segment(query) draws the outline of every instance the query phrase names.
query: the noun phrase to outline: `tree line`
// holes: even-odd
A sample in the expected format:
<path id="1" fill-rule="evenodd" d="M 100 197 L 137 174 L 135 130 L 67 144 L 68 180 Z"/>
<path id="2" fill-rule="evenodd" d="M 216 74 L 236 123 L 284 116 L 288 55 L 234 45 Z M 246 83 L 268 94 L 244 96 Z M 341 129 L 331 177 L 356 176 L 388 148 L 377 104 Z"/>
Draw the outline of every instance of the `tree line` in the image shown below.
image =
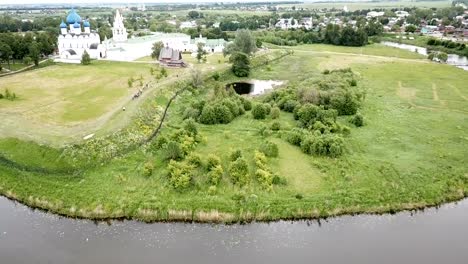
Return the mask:
<path id="1" fill-rule="evenodd" d="M 12 60 L 20 60 L 27 64 L 33 62 L 37 66 L 41 57 L 50 55 L 56 50 L 56 36 L 46 32 L 36 33 L 29 32 L 24 34 L 0 33 L 0 61 L 5 62 L 9 65 Z"/>

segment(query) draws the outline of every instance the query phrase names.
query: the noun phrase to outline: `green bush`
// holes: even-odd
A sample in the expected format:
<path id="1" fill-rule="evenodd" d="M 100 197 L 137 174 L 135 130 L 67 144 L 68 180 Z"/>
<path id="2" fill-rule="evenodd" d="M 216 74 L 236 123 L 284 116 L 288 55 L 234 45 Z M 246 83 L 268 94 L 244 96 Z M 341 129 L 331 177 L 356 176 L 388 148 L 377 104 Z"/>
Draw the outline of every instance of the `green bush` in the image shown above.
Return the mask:
<path id="1" fill-rule="evenodd" d="M 162 135 L 158 135 L 158 137 L 154 140 L 153 140 L 151 144 L 151 148 L 155 151 L 165 147 L 168 141 L 167 137 L 166 137 Z"/>
<path id="2" fill-rule="evenodd" d="M 304 153 L 312 155 L 319 155 L 335 157 L 339 156 L 343 153 L 344 149 L 344 139 L 340 135 L 332 134 L 315 134 L 313 135 L 309 135 L 304 138 L 301 143 L 301 149 Z"/>
<path id="3" fill-rule="evenodd" d="M 243 158 L 239 158 L 235 161 L 231 162 L 229 169 L 229 174 L 233 183 L 240 186 L 245 186 L 249 181 L 249 170 L 247 161 Z"/>
<path id="4" fill-rule="evenodd" d="M 274 107 L 274 109 L 273 107 L 270 114 L 272 119 L 278 119 L 280 116 L 280 109 L 278 107 Z"/>
<path id="5" fill-rule="evenodd" d="M 252 105 L 251 101 L 243 97 L 241 97 L 242 99 L 241 98 L 245 111 L 250 111 L 252 109 Z"/>
<path id="6" fill-rule="evenodd" d="M 208 194 L 211 195 L 215 195 L 217 192 L 217 187 L 215 186 L 210 186 L 208 189 Z"/>
<path id="7" fill-rule="evenodd" d="M 219 157 L 213 154 L 209 154 L 207 158 L 207 163 L 206 161 L 207 166 L 207 170 L 210 170 L 215 167 L 221 165 L 221 161 Z"/>
<path id="8" fill-rule="evenodd" d="M 271 130 L 274 131 L 279 131 L 281 128 L 281 123 L 278 121 L 276 121 L 272 123 L 271 126 Z"/>
<path id="9" fill-rule="evenodd" d="M 143 169 L 143 173 L 142 171 L 143 176 L 148 177 L 150 177 L 152 175 L 154 168 L 154 167 L 153 163 L 148 161 L 148 162 L 145 163 Z"/>
<path id="10" fill-rule="evenodd" d="M 184 153 L 179 143 L 174 141 L 169 141 L 166 145 L 165 151 L 166 157 L 166 159 L 177 160 L 181 159 L 184 157 Z"/>
<path id="11" fill-rule="evenodd" d="M 275 174 L 274 176 L 273 174 L 272 184 L 275 185 L 287 185 L 287 181 L 286 178 L 282 177 L 279 177 L 281 176 Z"/>
<path id="12" fill-rule="evenodd" d="M 265 104 L 258 103 L 260 104 L 255 104 L 252 109 L 252 115 L 254 119 L 265 119 L 265 118 L 267 114 L 267 110 L 265 106 L 264 106 Z"/>
<path id="13" fill-rule="evenodd" d="M 286 134 L 286 141 L 293 145 L 300 146 L 303 136 L 304 133 L 299 129 L 298 128 L 294 128 Z"/>
<path id="14" fill-rule="evenodd" d="M 192 165 L 196 167 L 202 167 L 203 165 L 203 163 L 200 155 L 192 153 L 187 158 L 187 162 Z"/>
<path id="15" fill-rule="evenodd" d="M 214 185 L 218 185 L 220 181 L 221 180 L 224 173 L 224 171 L 221 165 L 218 165 L 214 167 L 208 172 L 208 176 L 211 184 Z"/>
<path id="16" fill-rule="evenodd" d="M 236 150 L 231 151 L 230 156 L 229 154 L 230 161 L 234 161 L 238 159 L 239 158 L 243 157 L 242 151 L 240 149 L 236 149 Z"/>
<path id="17" fill-rule="evenodd" d="M 168 167 L 169 175 L 169 179 L 172 186 L 174 188 L 178 190 L 182 190 L 188 188 L 191 184 L 193 167 L 189 165 L 182 162 L 178 162 L 172 159 L 169 163 Z"/>
<path id="18" fill-rule="evenodd" d="M 230 123 L 233 119 L 233 115 L 227 106 L 221 104 L 217 104 L 214 108 L 214 110 L 216 118 L 216 123 L 226 124 Z"/>
<path id="19" fill-rule="evenodd" d="M 208 105 L 203 108 L 203 109 L 200 116 L 200 120 L 199 121 L 203 124 L 216 124 L 217 122 L 217 115 L 215 110 L 213 106 Z"/>
<path id="20" fill-rule="evenodd" d="M 356 127 L 360 127 L 364 125 L 364 120 L 363 116 L 359 113 L 357 113 L 352 117 L 350 119 L 350 123 L 354 124 Z"/>
<path id="21" fill-rule="evenodd" d="M 271 173 L 268 171 L 261 169 L 257 169 L 255 173 L 255 175 L 262 188 L 269 190 L 273 189 L 272 188 L 273 181 L 273 177 Z"/>
<path id="22" fill-rule="evenodd" d="M 192 107 L 189 107 L 184 111 L 183 115 L 183 119 L 187 119 L 191 118 L 195 120 L 197 120 L 199 118 L 200 114 L 200 110 L 197 109 Z"/>
<path id="23" fill-rule="evenodd" d="M 279 151 L 277 144 L 274 143 L 269 141 L 266 141 L 262 143 L 259 150 L 269 157 L 278 157 Z"/>
<path id="24" fill-rule="evenodd" d="M 188 132 L 191 136 L 195 136 L 194 137 L 198 135 L 198 130 L 195 120 L 191 118 L 186 120 L 185 119 L 184 126 L 184 130 Z"/>
<path id="25" fill-rule="evenodd" d="M 220 75 L 219 72 L 215 72 L 212 74 L 212 78 L 216 81 L 218 81 L 220 79 Z"/>

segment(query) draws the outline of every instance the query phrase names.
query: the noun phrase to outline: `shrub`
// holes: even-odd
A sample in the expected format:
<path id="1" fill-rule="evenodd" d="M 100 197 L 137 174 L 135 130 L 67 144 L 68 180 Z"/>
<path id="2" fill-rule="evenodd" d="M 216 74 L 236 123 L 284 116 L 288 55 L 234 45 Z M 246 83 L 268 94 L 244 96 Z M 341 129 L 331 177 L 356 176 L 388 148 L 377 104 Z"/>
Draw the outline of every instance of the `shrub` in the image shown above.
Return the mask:
<path id="1" fill-rule="evenodd" d="M 153 141 L 151 145 L 152 149 L 157 150 L 163 148 L 167 143 L 168 142 L 167 137 L 163 136 L 164 135 L 160 135 L 154 140 Z"/>
<path id="2" fill-rule="evenodd" d="M 258 181 L 263 188 L 271 190 L 273 181 L 273 177 L 271 173 L 268 171 L 261 169 L 257 169 L 255 175 Z"/>
<path id="3" fill-rule="evenodd" d="M 267 115 L 266 110 L 264 106 L 264 104 L 255 104 L 252 109 L 252 115 L 254 119 L 265 119 L 266 115 Z"/>
<path id="4" fill-rule="evenodd" d="M 187 161 L 188 163 L 197 167 L 202 167 L 203 165 L 203 163 L 200 155 L 192 153 L 187 157 Z"/>
<path id="5" fill-rule="evenodd" d="M 207 170 L 210 170 L 215 167 L 221 165 L 221 161 L 219 157 L 213 154 L 209 154 L 207 160 Z"/>
<path id="6" fill-rule="evenodd" d="M 247 161 L 243 158 L 239 158 L 235 161 L 231 162 L 229 170 L 229 174 L 233 183 L 238 185 L 241 186 L 245 186 L 249 181 L 249 170 Z"/>
<path id="7" fill-rule="evenodd" d="M 266 141 L 260 145 L 260 151 L 264 153 L 266 156 L 271 157 L 278 157 L 279 151 L 278 147 L 275 143 L 268 141 Z"/>
<path id="8" fill-rule="evenodd" d="M 215 195 L 217 191 L 217 187 L 215 186 L 210 186 L 208 189 L 208 194 L 211 195 Z"/>
<path id="9" fill-rule="evenodd" d="M 264 103 L 263 106 L 265 110 L 265 114 L 268 115 L 271 113 L 271 105 L 267 103 Z"/>
<path id="10" fill-rule="evenodd" d="M 303 133 L 300 129 L 294 128 L 286 134 L 286 141 L 293 145 L 300 146 L 303 137 Z"/>
<path id="11" fill-rule="evenodd" d="M 242 99 L 241 98 L 245 111 L 250 111 L 252 109 L 252 105 L 251 101 L 243 97 L 241 97 Z"/>
<path id="12" fill-rule="evenodd" d="M 211 184 L 216 185 L 218 185 L 224 173 L 224 171 L 221 165 L 218 165 L 214 167 L 208 172 L 209 181 L 210 179 Z"/>
<path id="13" fill-rule="evenodd" d="M 150 177 L 152 175 L 154 168 L 154 167 L 153 163 L 148 161 L 148 162 L 145 163 L 143 169 L 143 173 L 142 171 L 143 176 L 148 177 Z"/>
<path id="14" fill-rule="evenodd" d="M 185 189 L 190 186 L 192 178 L 191 172 L 193 169 L 192 167 L 184 163 L 175 161 L 176 160 L 171 160 L 168 165 L 169 177 L 170 182 L 173 187 L 174 188 L 180 190 Z"/>
<path id="15" fill-rule="evenodd" d="M 276 121 L 272 123 L 271 126 L 271 130 L 274 131 L 279 131 L 281 128 L 281 123 L 278 121 Z"/>
<path id="16" fill-rule="evenodd" d="M 280 109 L 278 107 L 274 107 L 274 109 L 273 107 L 270 114 L 272 119 L 278 119 L 280 115 Z"/>
<path id="17" fill-rule="evenodd" d="M 169 141 L 166 145 L 165 152 L 166 150 L 166 159 L 177 160 L 181 159 L 184 157 L 184 153 L 179 143 L 174 141 Z"/>
<path id="18" fill-rule="evenodd" d="M 354 124 L 355 126 L 360 127 L 364 125 L 364 120 L 363 116 L 359 113 L 357 113 L 351 118 L 350 119 L 350 123 Z"/>
<path id="19" fill-rule="evenodd" d="M 299 200 L 302 200 L 303 199 L 303 195 L 298 193 L 298 194 L 295 195 L 295 198 Z"/>
<path id="20" fill-rule="evenodd" d="M 231 122 L 233 118 L 233 115 L 227 106 L 219 104 L 217 104 L 214 108 L 214 110 L 216 118 L 216 123 L 227 124 Z"/>
<path id="21" fill-rule="evenodd" d="M 332 134 L 316 134 L 307 136 L 302 140 L 301 145 L 301 149 L 304 153 L 314 155 L 325 155 L 333 157 L 336 157 L 342 154 L 344 149 L 344 139 L 340 135 Z"/>
<path id="22" fill-rule="evenodd" d="M 183 115 L 183 119 L 187 119 L 191 118 L 195 120 L 197 120 L 199 118 L 200 114 L 200 110 L 197 109 L 192 107 L 189 107 L 184 111 Z"/>
<path id="23" fill-rule="evenodd" d="M 204 124 L 216 124 L 217 122 L 217 116 L 215 110 L 212 106 L 208 105 L 204 107 L 202 112 L 200 116 L 200 122 Z"/>
<path id="24" fill-rule="evenodd" d="M 337 110 L 340 115 L 351 115 L 356 113 L 359 107 L 360 103 L 358 99 L 355 94 L 350 91 L 340 91 L 342 92 L 334 93 L 335 94 L 331 98 L 330 102 L 333 108 Z"/>
<path id="25" fill-rule="evenodd" d="M 196 137 L 194 136 L 198 135 L 198 129 L 195 121 L 191 118 L 189 119 L 187 119 L 184 123 L 184 130 L 188 132 L 190 135 Z"/>
<path id="26" fill-rule="evenodd" d="M 237 159 L 242 157 L 243 155 L 242 156 L 242 151 L 239 149 L 237 149 L 231 152 L 229 157 L 231 161 L 233 161 L 237 160 Z"/>
<path id="27" fill-rule="evenodd" d="M 280 176 L 275 174 L 274 176 L 273 174 L 272 184 L 275 185 L 287 185 L 287 180 L 285 178 L 281 177 Z"/>
<path id="28" fill-rule="evenodd" d="M 220 79 L 220 75 L 219 72 L 215 72 L 212 74 L 212 78 L 216 81 L 218 81 Z"/>

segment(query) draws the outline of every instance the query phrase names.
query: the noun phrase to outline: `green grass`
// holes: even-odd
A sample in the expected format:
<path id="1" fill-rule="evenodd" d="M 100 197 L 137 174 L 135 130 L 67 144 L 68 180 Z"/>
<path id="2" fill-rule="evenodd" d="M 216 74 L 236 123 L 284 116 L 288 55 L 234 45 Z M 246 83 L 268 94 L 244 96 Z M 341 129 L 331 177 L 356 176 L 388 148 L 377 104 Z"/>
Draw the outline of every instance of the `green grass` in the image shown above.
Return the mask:
<path id="1" fill-rule="evenodd" d="M 10 65 L 9 65 L 6 63 L 2 63 L 1 65 L 5 71 L 7 69 L 11 71 L 16 71 L 26 67 L 28 66 L 30 66 L 23 63 L 16 63 L 10 62 Z"/>
<path id="2" fill-rule="evenodd" d="M 365 126 L 352 129 L 346 140 L 346 153 L 339 158 L 309 156 L 280 138 L 278 132 L 266 137 L 259 135 L 259 127 L 273 123 L 270 118 L 262 121 L 254 120 L 249 112 L 226 125 L 199 125 L 199 130 L 204 139 L 193 151 L 205 160 L 207 155 L 214 154 L 221 157 L 226 170 L 228 154 L 234 149 L 241 149 L 251 166 L 253 162 L 253 152 L 265 140 L 273 141 L 279 146 L 279 157 L 267 159 L 269 167 L 287 180 L 287 185 L 276 185 L 271 192 L 261 189 L 255 181 L 245 188 L 234 187 L 226 174 L 213 196 L 209 194 L 206 172 L 197 169 L 193 187 L 185 191 L 175 191 L 169 185 L 163 153 L 143 148 L 95 167 L 71 174 L 61 172 L 46 174 L 29 170 L 19 170 L 13 165 L 0 161 L 0 193 L 36 207 L 45 208 L 64 215 L 92 218 L 132 218 L 150 221 L 160 220 L 233 221 L 268 220 L 321 217 L 349 213 L 380 213 L 405 209 L 420 208 L 462 198 L 468 194 L 468 167 L 466 163 L 468 138 L 467 108 L 468 88 L 468 73 L 457 68 L 415 59 L 384 58 L 383 47 L 364 49 L 367 53 L 378 57 L 342 54 L 336 47 L 329 46 L 332 53 L 325 53 L 327 45 L 297 46 L 294 54 L 252 72 L 252 78 L 286 80 L 288 85 L 295 85 L 305 78 L 317 76 L 325 69 L 351 67 L 359 77 L 359 84 L 367 90 L 366 101 L 360 111 L 365 119 Z M 35 146 L 30 149 L 32 155 L 25 154 L 28 144 L 9 140 L 0 142 L 1 155 L 30 167 L 44 166 L 53 169 L 63 163 L 56 156 L 61 152 L 43 146 Z M 209 91 L 201 89 L 198 94 L 186 93 L 176 100 L 168 115 L 169 124 L 162 130 L 163 135 L 169 135 L 181 122 L 181 113 L 190 102 L 204 98 Z M 283 131 L 296 127 L 292 114 L 282 112 L 280 118 Z M 151 177 L 143 177 L 143 164 L 148 161 L 153 162 L 155 170 Z M 341 117 L 338 122 L 352 127 L 345 117 Z M 315 53 L 315 47 L 319 47 L 321 51 Z M 157 101 L 166 102 L 161 96 Z"/>

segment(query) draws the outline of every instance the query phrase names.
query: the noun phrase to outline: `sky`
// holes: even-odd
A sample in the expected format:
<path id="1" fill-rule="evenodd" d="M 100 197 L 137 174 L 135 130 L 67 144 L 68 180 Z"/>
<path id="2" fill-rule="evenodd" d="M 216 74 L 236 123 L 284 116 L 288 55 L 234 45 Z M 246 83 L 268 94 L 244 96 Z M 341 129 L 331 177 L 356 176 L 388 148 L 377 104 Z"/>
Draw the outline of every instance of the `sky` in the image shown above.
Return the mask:
<path id="1" fill-rule="evenodd" d="M 18 0 L 0 0 L 0 5 L 5 4 L 38 4 L 45 3 L 49 4 L 51 3 L 58 4 L 56 3 L 63 4 L 87 4 L 91 3 L 95 4 L 102 3 L 150 3 L 193 3 L 195 2 L 188 0 Z M 196 3 L 209 2 L 254 2 L 263 1 L 263 0 L 201 0 Z M 265 0 L 265 1 L 272 2 L 279 1 L 281 0 Z"/>

